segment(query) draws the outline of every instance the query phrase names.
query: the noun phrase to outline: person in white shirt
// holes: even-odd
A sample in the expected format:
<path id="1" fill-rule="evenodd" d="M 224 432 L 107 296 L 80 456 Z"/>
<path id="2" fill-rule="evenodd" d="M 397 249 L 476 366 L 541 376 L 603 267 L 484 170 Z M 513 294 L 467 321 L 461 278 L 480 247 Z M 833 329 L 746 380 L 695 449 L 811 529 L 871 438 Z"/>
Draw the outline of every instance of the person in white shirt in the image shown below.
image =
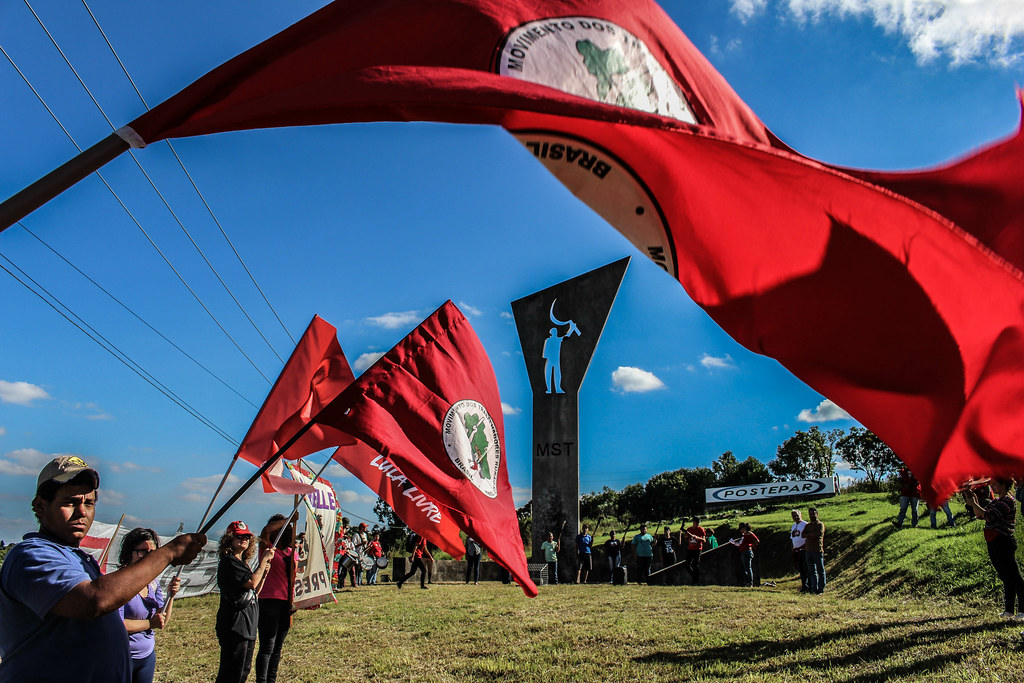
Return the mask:
<path id="1" fill-rule="evenodd" d="M 806 525 L 806 522 L 802 518 L 800 511 L 795 509 L 791 511 L 793 522 L 791 529 L 791 533 L 793 562 L 800 576 L 801 584 L 800 592 L 808 592 L 808 573 L 805 552 L 806 539 L 802 537 L 802 532 Z"/>

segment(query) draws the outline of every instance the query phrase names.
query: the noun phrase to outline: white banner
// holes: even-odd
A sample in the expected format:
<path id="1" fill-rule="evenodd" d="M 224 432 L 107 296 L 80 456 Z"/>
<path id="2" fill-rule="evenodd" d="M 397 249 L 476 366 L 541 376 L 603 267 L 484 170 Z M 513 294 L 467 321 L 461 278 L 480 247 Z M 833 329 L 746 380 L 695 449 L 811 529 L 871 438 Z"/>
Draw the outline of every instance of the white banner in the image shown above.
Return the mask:
<path id="1" fill-rule="evenodd" d="M 711 488 L 705 489 L 706 503 L 724 503 L 796 496 L 806 496 L 828 494 L 834 494 L 838 491 L 835 477 L 746 485 L 740 486 Z"/>
<path id="2" fill-rule="evenodd" d="M 181 575 L 182 587 L 176 598 L 193 597 L 217 591 L 218 543 L 216 538 L 208 542 L 204 549 L 191 564 L 184 567 Z M 101 569 L 106 573 L 114 571 L 118 568 L 118 562 L 122 540 L 132 527 L 123 525 L 118 529 L 116 525 L 99 522 L 94 522 L 87 536 L 83 539 L 81 547 L 99 561 L 105 548 L 110 547 Z M 177 574 L 178 568 L 170 565 L 161 574 L 159 578 L 161 587 L 165 595 L 171 579 Z M 166 543 L 171 537 L 161 537 L 161 544 Z"/>
<path id="3" fill-rule="evenodd" d="M 332 589 L 331 576 L 331 564 L 334 554 L 334 533 L 337 514 L 337 503 L 333 487 L 329 481 L 320 478 L 313 484 L 317 491 L 307 495 L 305 535 L 305 541 L 299 545 L 297 558 L 294 603 L 296 608 L 307 608 L 335 600 Z M 300 467 L 289 465 L 289 470 L 296 481 L 309 484 L 313 475 Z"/>

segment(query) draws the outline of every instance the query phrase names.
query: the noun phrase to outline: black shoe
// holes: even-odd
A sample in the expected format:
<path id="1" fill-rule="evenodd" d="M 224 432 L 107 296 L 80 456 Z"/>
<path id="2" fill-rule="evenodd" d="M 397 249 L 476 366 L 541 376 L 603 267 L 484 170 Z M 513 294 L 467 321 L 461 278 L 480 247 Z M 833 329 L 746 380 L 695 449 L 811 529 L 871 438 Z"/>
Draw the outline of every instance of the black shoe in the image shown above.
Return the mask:
<path id="1" fill-rule="evenodd" d="M 426 585 L 421 585 L 421 589 L 427 589 L 430 587 Z"/>
<path id="2" fill-rule="evenodd" d="M 400 589 L 402 588 L 404 582 L 400 580 L 397 583 L 397 588 Z"/>

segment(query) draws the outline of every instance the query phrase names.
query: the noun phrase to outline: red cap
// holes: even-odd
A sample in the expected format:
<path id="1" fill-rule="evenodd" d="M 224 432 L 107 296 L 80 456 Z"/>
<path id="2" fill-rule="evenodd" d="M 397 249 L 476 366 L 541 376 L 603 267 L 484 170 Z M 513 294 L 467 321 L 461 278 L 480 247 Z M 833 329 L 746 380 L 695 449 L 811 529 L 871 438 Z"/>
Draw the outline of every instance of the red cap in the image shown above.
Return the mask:
<path id="1" fill-rule="evenodd" d="M 253 534 L 243 521 L 234 521 L 228 525 L 227 532 L 239 536 L 253 536 Z"/>

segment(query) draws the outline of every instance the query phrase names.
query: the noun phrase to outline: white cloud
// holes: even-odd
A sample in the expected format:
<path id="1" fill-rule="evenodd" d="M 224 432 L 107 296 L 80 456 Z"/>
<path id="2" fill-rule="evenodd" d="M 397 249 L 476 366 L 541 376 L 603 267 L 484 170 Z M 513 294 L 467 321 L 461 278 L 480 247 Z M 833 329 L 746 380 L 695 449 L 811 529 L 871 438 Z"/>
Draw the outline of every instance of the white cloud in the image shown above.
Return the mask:
<path id="1" fill-rule="evenodd" d="M 119 507 L 123 506 L 126 500 L 126 495 L 120 492 L 109 489 L 101 489 L 99 496 L 100 501 L 104 504 L 107 504 Z"/>
<path id="2" fill-rule="evenodd" d="M 745 22 L 762 12 L 767 7 L 767 0 L 732 0 L 731 10 L 741 21 Z"/>
<path id="3" fill-rule="evenodd" d="M 97 413 L 86 416 L 86 419 L 91 420 L 109 421 L 114 420 L 113 416 L 106 413 Z"/>
<path id="4" fill-rule="evenodd" d="M 6 434 L 6 428 L 2 426 L 0 426 L 0 436 L 2 436 Z"/>
<path id="5" fill-rule="evenodd" d="M 380 358 L 385 355 L 385 352 L 368 352 L 360 355 L 356 360 L 353 365 L 354 370 L 358 373 L 363 372 L 375 363 Z"/>
<path id="6" fill-rule="evenodd" d="M 27 448 L 8 452 L 0 461 L 0 474 L 37 476 L 44 465 L 54 458 L 64 454 L 47 454 L 35 449 Z"/>
<path id="7" fill-rule="evenodd" d="M 26 406 L 31 405 L 32 401 L 51 398 L 51 396 L 41 387 L 25 382 L 9 382 L 0 380 L 0 403 L 8 403 Z"/>
<path id="8" fill-rule="evenodd" d="M 395 312 L 387 313 L 381 316 L 369 317 L 365 319 L 369 324 L 387 329 L 396 329 L 413 326 L 421 321 L 421 315 L 416 311 L 407 311 L 405 312 Z"/>
<path id="9" fill-rule="evenodd" d="M 507 403 L 503 402 L 501 403 L 502 411 L 503 415 L 517 415 L 521 414 L 522 410 Z"/>
<path id="10" fill-rule="evenodd" d="M 797 417 L 798 421 L 808 423 L 815 423 L 842 420 L 848 420 L 853 419 L 847 412 L 826 398 L 814 410 L 806 409 L 801 410 Z"/>
<path id="11" fill-rule="evenodd" d="M 700 365 L 709 370 L 730 369 L 736 368 L 735 363 L 729 354 L 727 354 L 723 357 L 715 357 L 705 353 L 700 360 Z"/>
<path id="12" fill-rule="evenodd" d="M 514 317 L 512 313 L 506 311 L 502 311 L 499 315 L 499 317 L 510 320 L 514 320 Z"/>
<path id="13" fill-rule="evenodd" d="M 612 373 L 613 388 L 625 393 L 640 393 L 663 389 L 666 385 L 654 374 L 639 368 L 625 366 L 621 366 Z"/>
<path id="14" fill-rule="evenodd" d="M 111 471 L 119 474 L 127 472 L 137 472 L 160 473 L 163 471 L 159 468 L 154 466 L 149 466 L 141 465 L 128 461 L 122 463 L 106 461 L 105 466 Z"/>
<path id="15" fill-rule="evenodd" d="M 948 59 L 953 64 L 975 61 L 986 61 L 1006 65 L 1024 61 L 1024 4 L 1017 0 L 781 0 L 784 10 L 801 21 L 816 21 L 828 16 L 836 16 L 842 19 L 869 17 L 887 33 L 900 35 L 921 63 L 938 58 Z M 732 11 L 744 22 L 767 8 L 766 0 L 732 0 Z"/>
<path id="16" fill-rule="evenodd" d="M 334 480 L 353 476 L 350 472 L 337 462 L 332 462 L 325 471 L 323 476 L 329 480 Z"/>
<path id="17" fill-rule="evenodd" d="M 181 482 L 181 487 L 192 494 L 204 494 L 206 498 L 200 498 L 199 500 L 209 501 L 210 496 L 215 492 L 223 476 L 222 474 L 215 474 L 204 477 L 199 477 L 186 479 Z M 233 485 L 241 483 L 241 479 L 237 476 L 232 474 L 228 478 L 224 488 L 229 488 Z M 198 499 L 185 495 L 182 499 L 193 501 Z"/>
<path id="18" fill-rule="evenodd" d="M 473 306 L 461 300 L 458 304 L 458 308 L 465 314 L 470 315 L 474 317 L 480 317 L 484 315 L 484 312 L 480 309 Z"/>
<path id="19" fill-rule="evenodd" d="M 520 506 L 524 504 L 532 498 L 532 488 L 526 487 L 519 487 L 511 486 L 514 504 Z"/>
<path id="20" fill-rule="evenodd" d="M 336 492 L 337 498 L 344 503 L 350 503 L 359 502 L 367 504 L 375 504 L 378 498 L 377 494 L 367 493 L 358 493 L 354 491 L 345 490 Z"/>

